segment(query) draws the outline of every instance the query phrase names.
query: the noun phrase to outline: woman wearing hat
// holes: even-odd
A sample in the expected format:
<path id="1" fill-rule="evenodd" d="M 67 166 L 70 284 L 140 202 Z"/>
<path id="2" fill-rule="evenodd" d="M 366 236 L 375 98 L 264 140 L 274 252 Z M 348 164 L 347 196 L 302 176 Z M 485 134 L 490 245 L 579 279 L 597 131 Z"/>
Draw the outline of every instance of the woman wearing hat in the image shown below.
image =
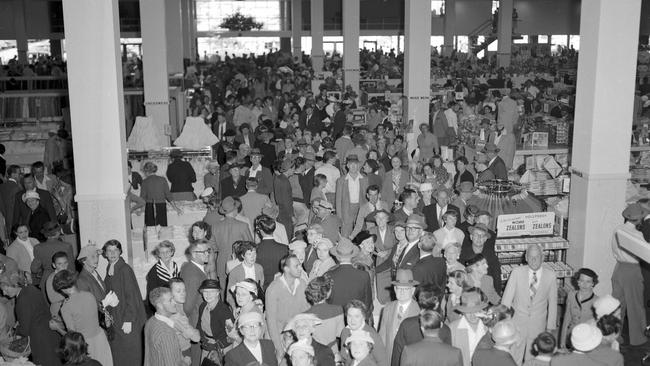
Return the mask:
<path id="1" fill-rule="evenodd" d="M 374 346 L 374 341 L 368 332 L 361 330 L 350 333 L 352 335 L 346 339 L 346 345 L 349 349 L 353 361 L 348 364 L 350 366 L 378 366 L 370 354 Z"/>
<path id="2" fill-rule="evenodd" d="M 287 354 L 291 361 L 291 366 L 315 366 L 315 353 L 314 349 L 307 340 L 301 340 L 293 343 L 288 349 Z"/>
<path id="3" fill-rule="evenodd" d="M 315 363 L 319 366 L 335 366 L 335 358 L 331 348 L 316 341 L 313 337 L 314 332 L 316 327 L 321 325 L 322 323 L 321 319 L 310 313 L 299 313 L 289 320 L 284 329 L 284 331 L 293 331 L 298 341 L 304 341 L 313 347 Z"/>
<path id="4" fill-rule="evenodd" d="M 247 193 L 245 182 L 247 180 L 241 175 L 241 171 L 243 166 L 237 163 L 231 163 L 228 167 L 229 176 L 222 179 L 220 183 L 220 189 L 219 191 L 222 199 L 229 197 L 240 197 Z"/>
<path id="5" fill-rule="evenodd" d="M 277 366 L 277 358 L 275 354 L 275 348 L 272 342 L 266 339 L 260 339 L 264 326 L 264 320 L 262 314 L 258 312 L 249 312 L 240 315 L 236 324 L 239 331 L 243 338 L 242 343 L 225 354 L 224 366 L 246 366 L 251 364 L 255 364 L 271 366 Z"/>
<path id="6" fill-rule="evenodd" d="M 617 352 L 600 346 L 603 338 L 601 331 L 593 324 L 589 323 L 583 323 L 574 327 L 571 334 L 571 342 L 574 349 L 572 353 L 566 354 L 560 354 L 553 357 L 550 363 L 554 366 L 574 366 L 578 365 L 582 366 L 623 365 L 623 356 Z"/>
<path id="7" fill-rule="evenodd" d="M 493 305 L 496 305 L 500 303 L 501 298 L 495 290 L 492 279 L 488 274 L 488 265 L 485 258 L 482 254 L 478 254 L 466 262 L 465 264 L 467 275 L 467 284 L 472 287 L 480 288 L 487 298 L 488 302 Z"/>
<path id="8" fill-rule="evenodd" d="M 374 341 L 374 345 L 371 351 L 371 357 L 378 366 L 388 366 L 390 363 L 385 345 L 377 331 L 371 326 L 367 324 L 368 316 L 372 316 L 372 314 L 368 314 L 366 306 L 360 300 L 352 300 L 345 306 L 346 320 L 347 324 L 341 333 L 340 337 L 341 345 L 341 355 L 346 365 L 351 364 L 353 360 L 350 351 L 348 339 L 355 332 L 362 331 L 367 332 Z"/>
<path id="9" fill-rule="evenodd" d="M 264 272 L 262 266 L 257 263 L 257 246 L 252 241 L 238 241 L 233 244 L 233 252 L 239 263 L 228 273 L 228 288 L 231 288 L 241 281 L 248 280 L 252 280 L 260 286 L 264 285 Z M 236 306 L 235 298 L 228 292 L 227 301 L 234 310 Z"/>
<path id="10" fill-rule="evenodd" d="M 336 263 L 332 257 L 330 251 L 334 246 L 330 240 L 326 238 L 320 238 L 315 244 L 314 246 L 316 250 L 317 258 L 314 262 L 311 270 L 308 277 L 310 281 L 327 273 L 330 269 L 336 265 Z"/>
<path id="11" fill-rule="evenodd" d="M 29 209 L 29 217 L 18 217 L 17 222 L 28 224 L 30 232 L 34 233 L 35 238 L 40 241 L 46 241 L 46 236 L 41 232 L 46 223 L 52 220 L 44 207 L 40 203 L 40 197 L 39 193 L 35 191 L 28 191 L 22 195 L 22 201 Z"/>
<path id="12" fill-rule="evenodd" d="M 220 300 L 220 285 L 218 280 L 208 279 L 203 281 L 198 289 L 204 300 L 199 308 L 199 312 L 197 328 L 201 336 L 201 348 L 203 351 L 202 357 L 211 359 L 220 358 L 222 354 L 229 350 L 232 342 L 230 335 L 234 336 L 237 331 L 234 326 L 234 317 L 229 307 Z"/>
<path id="13" fill-rule="evenodd" d="M 142 185 L 140 196 L 145 202 L 145 226 L 167 226 L 167 210 L 166 203 L 168 202 L 180 216 L 182 212 L 175 204 L 166 179 L 155 174 L 158 168 L 153 162 L 146 162 L 143 167 L 142 170 L 145 175 Z"/>

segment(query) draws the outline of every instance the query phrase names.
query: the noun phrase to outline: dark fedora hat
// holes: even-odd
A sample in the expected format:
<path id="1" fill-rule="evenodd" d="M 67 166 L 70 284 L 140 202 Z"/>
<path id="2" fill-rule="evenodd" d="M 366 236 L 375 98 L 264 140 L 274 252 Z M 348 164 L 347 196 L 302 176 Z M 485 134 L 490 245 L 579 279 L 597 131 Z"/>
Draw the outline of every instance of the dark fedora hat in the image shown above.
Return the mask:
<path id="1" fill-rule="evenodd" d="M 201 284 L 198 290 L 200 291 L 206 289 L 213 289 L 220 290 L 220 284 L 218 280 L 212 279 L 205 279 Z"/>

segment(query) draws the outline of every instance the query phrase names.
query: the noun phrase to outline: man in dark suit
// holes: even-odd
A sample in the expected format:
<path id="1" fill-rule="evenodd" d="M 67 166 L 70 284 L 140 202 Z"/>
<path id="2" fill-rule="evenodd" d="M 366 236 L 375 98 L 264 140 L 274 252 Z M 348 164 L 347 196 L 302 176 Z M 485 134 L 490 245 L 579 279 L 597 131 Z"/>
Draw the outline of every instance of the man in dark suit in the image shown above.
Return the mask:
<path id="1" fill-rule="evenodd" d="M 305 128 L 310 131 L 315 135 L 320 134 L 323 127 L 322 120 L 324 118 L 323 114 L 316 110 L 311 106 L 306 106 L 304 114 L 305 118 Z"/>
<path id="2" fill-rule="evenodd" d="M 414 344 L 406 346 L 401 356 L 400 364 L 406 366 L 463 366 L 463 360 L 461 350 L 448 344 L 443 343 L 439 335 L 442 324 L 442 316 L 437 312 L 430 310 L 424 310 L 420 315 L 420 328 L 424 336 L 422 340 Z"/>
<path id="3" fill-rule="evenodd" d="M 399 199 L 403 204 L 402 208 L 401 208 L 393 213 L 391 219 L 392 222 L 397 222 L 399 221 L 406 222 L 410 216 L 414 213 L 419 213 L 417 209 L 420 198 L 419 194 L 415 191 L 406 187 L 400 194 Z"/>
<path id="4" fill-rule="evenodd" d="M 386 261 L 376 268 L 377 273 L 386 270 L 387 268 L 391 268 L 391 278 L 395 279 L 395 274 L 398 269 L 412 269 L 420 257 L 420 251 L 418 245 L 419 240 L 425 227 L 424 217 L 414 214 L 410 216 L 405 225 L 407 243 L 405 247 L 401 248 L 401 252 L 397 253 L 398 248 L 397 244 L 389 257 L 395 259 L 390 261 Z"/>
<path id="5" fill-rule="evenodd" d="M 420 341 L 424 338 L 420 327 L 420 316 L 417 315 L 403 320 L 399 327 L 394 340 L 391 358 L 391 366 L 400 366 L 401 357 L 405 346 L 414 344 Z M 429 284 L 418 286 L 415 297 L 421 311 L 434 311 L 440 313 L 441 300 L 444 296 L 444 291 L 441 291 Z M 443 323 L 438 333 L 439 338 L 447 345 L 451 345 L 451 332 L 448 326 Z"/>
<path id="6" fill-rule="evenodd" d="M 255 230 L 261 237 L 261 241 L 257 248 L 257 263 L 261 265 L 264 271 L 264 279 L 263 289 L 265 290 L 274 279 L 276 273 L 280 271 L 280 262 L 283 257 L 288 254 L 288 246 L 280 244 L 275 241 L 273 236 L 276 226 L 275 220 L 266 215 L 260 215 L 255 221 Z"/>
<path id="7" fill-rule="evenodd" d="M 302 191 L 305 204 L 309 204 L 311 201 L 311 193 L 314 187 L 314 180 L 315 170 L 314 166 L 315 160 L 315 153 L 309 151 L 304 154 L 305 164 L 305 169 L 299 176 L 299 182 Z"/>
<path id="8" fill-rule="evenodd" d="M 442 189 L 437 192 L 434 200 L 432 200 L 432 204 L 424 207 L 423 212 L 427 225 L 426 231 L 433 232 L 444 226 L 444 222 L 442 221 L 442 217 L 447 211 L 451 210 L 456 211 L 458 217 L 460 217 L 460 210 L 455 206 L 449 203 L 450 199 L 449 194 L 445 189 Z"/>
<path id="9" fill-rule="evenodd" d="M 368 309 L 368 313 L 372 313 L 373 305 L 373 300 L 370 276 L 366 271 L 355 268 L 352 264 L 352 258 L 356 256 L 359 252 L 359 248 L 346 238 L 341 238 L 337 246 L 330 249 L 330 253 L 339 260 L 339 265 L 334 267 L 327 273 L 332 280 L 332 293 L 327 303 L 344 306 L 352 299 L 357 299 L 363 302 Z"/>
<path id="10" fill-rule="evenodd" d="M 4 183 L 0 184 L 0 211 L 5 218 L 7 233 L 10 233 L 14 222 L 14 207 L 16 194 L 22 190 L 19 184 L 20 174 L 20 167 L 17 165 L 10 165 L 7 170 L 7 179 Z"/>
<path id="11" fill-rule="evenodd" d="M 261 164 L 263 158 L 261 150 L 258 148 L 253 148 L 250 153 L 250 160 L 252 165 L 249 169 L 247 174 L 249 178 L 256 178 L 258 183 L 257 187 L 256 192 L 261 194 L 268 195 L 272 192 L 273 184 L 273 175 L 270 169 L 266 167 Z"/>
<path id="12" fill-rule="evenodd" d="M 337 140 L 341 135 L 347 122 L 346 111 L 345 104 L 341 103 L 334 103 L 334 110 L 335 112 L 333 118 L 332 137 Z"/>
<path id="13" fill-rule="evenodd" d="M 14 209 L 12 226 L 18 224 L 28 224 L 31 211 L 27 204 L 22 199 L 23 194 L 29 191 L 35 191 L 39 194 L 40 200 L 40 204 L 46 211 L 51 221 L 55 221 L 57 217 L 56 211 L 55 211 L 51 194 L 47 191 L 36 187 L 35 181 L 33 175 L 27 173 L 23 178 L 23 185 L 25 189 L 16 193 L 14 197 Z"/>
<path id="14" fill-rule="evenodd" d="M 186 301 L 183 305 L 183 309 L 189 320 L 190 324 L 197 324 L 199 319 L 199 308 L 203 302 L 199 289 L 203 281 L 207 279 L 204 267 L 208 260 L 209 256 L 209 245 L 205 242 L 200 241 L 190 245 L 188 249 L 189 255 L 189 261 L 182 264 L 180 275 L 184 282 L 186 287 Z M 192 360 L 192 364 L 199 364 L 201 357 L 201 347 L 197 344 L 192 344 L 190 352 Z"/>
<path id="15" fill-rule="evenodd" d="M 269 132 L 263 132 L 260 137 L 258 141 L 256 146 L 259 150 L 262 157 L 260 164 L 268 169 L 272 169 L 275 162 L 277 160 L 276 149 L 274 145 L 271 141 L 273 138 L 273 133 Z"/>
<path id="16" fill-rule="evenodd" d="M 295 148 L 295 142 L 293 137 L 289 136 L 287 136 L 284 140 L 284 149 L 277 154 L 277 159 L 280 160 L 285 160 L 285 158 L 293 159 L 298 156 L 300 152 L 299 149 Z"/>
<path id="17" fill-rule="evenodd" d="M 225 354 L 225 366 L 236 366 L 254 364 L 273 366 L 277 366 L 277 359 L 275 355 L 275 348 L 273 342 L 267 339 L 260 339 L 260 329 L 264 326 L 264 321 L 262 315 L 254 311 L 241 314 L 237 320 L 237 325 L 243 337 L 243 342 Z M 253 354 L 250 349 L 260 349 L 260 351 Z M 257 358 L 261 356 L 261 359 Z"/>
<path id="18" fill-rule="evenodd" d="M 216 157 L 218 162 L 222 167 L 226 162 L 226 152 L 230 150 L 234 150 L 236 148 L 235 141 L 236 132 L 232 129 L 228 129 L 223 135 L 223 137 L 220 142 L 214 145 L 213 148 L 216 152 Z"/>
<path id="19" fill-rule="evenodd" d="M 286 160 L 282 161 L 279 168 L 280 174 L 276 174 L 273 185 L 273 193 L 274 199 L 280 210 L 278 218 L 278 221 L 284 225 L 287 232 L 287 238 L 293 238 L 293 223 L 292 219 L 294 214 L 293 209 L 293 197 L 291 184 L 288 178 L 293 174 L 293 162 L 287 158 Z"/>
<path id="20" fill-rule="evenodd" d="M 446 263 L 444 259 L 440 257 L 434 257 L 432 252 L 436 244 L 433 234 L 429 233 L 425 233 L 420 239 L 418 246 L 420 250 L 420 258 L 416 263 L 412 269 L 414 279 L 421 284 L 431 284 L 441 291 L 445 289 L 447 280 L 446 271 Z"/>
<path id="21" fill-rule="evenodd" d="M 508 171 L 506 167 L 505 163 L 502 158 L 498 156 L 500 149 L 493 143 L 487 143 L 483 150 L 483 152 L 487 155 L 488 159 L 488 168 L 494 175 L 496 179 L 508 180 Z"/>

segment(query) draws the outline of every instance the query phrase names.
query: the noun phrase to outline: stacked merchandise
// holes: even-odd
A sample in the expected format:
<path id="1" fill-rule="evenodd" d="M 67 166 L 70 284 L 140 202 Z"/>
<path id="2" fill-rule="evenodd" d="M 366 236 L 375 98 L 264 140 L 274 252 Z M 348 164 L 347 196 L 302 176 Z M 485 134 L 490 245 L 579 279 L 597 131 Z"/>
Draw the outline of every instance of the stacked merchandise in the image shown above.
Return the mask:
<path id="1" fill-rule="evenodd" d="M 557 195 L 561 192 L 561 179 L 557 178 L 556 179 L 542 180 L 538 180 L 527 183 L 521 185 L 529 192 L 538 196 L 542 196 Z"/>
<path id="2" fill-rule="evenodd" d="M 546 262 L 545 264 L 551 269 L 555 271 L 556 277 L 560 279 L 573 276 L 573 270 L 568 264 L 561 262 Z M 502 275 L 501 276 L 503 282 L 507 281 L 508 278 L 513 269 L 524 264 L 505 264 L 501 266 Z M 562 286 L 557 286 L 560 288 Z"/>
<path id="3" fill-rule="evenodd" d="M 554 139 L 551 139 L 551 143 L 559 145 L 568 145 L 570 138 L 570 125 L 568 122 L 561 120 L 557 120 L 554 124 L 551 135 L 554 136 Z"/>

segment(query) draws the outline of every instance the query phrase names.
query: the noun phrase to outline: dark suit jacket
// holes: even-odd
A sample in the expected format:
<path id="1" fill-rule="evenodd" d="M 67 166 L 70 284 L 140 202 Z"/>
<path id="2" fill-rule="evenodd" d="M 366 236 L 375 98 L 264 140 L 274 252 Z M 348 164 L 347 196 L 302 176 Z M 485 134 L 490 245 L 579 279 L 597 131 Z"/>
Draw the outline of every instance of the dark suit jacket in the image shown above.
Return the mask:
<path id="1" fill-rule="evenodd" d="M 315 354 L 314 360 L 316 365 L 321 366 L 335 366 L 335 358 L 333 352 L 331 348 L 319 343 L 312 339 L 311 346 L 314 348 Z"/>
<path id="2" fill-rule="evenodd" d="M 431 204 L 423 208 L 423 213 L 427 227 L 426 231 L 433 232 L 444 226 L 444 223 L 440 223 L 438 220 L 437 209 L 437 201 L 433 198 Z M 460 222 L 460 217 L 461 217 L 459 208 L 451 204 L 447 204 L 447 211 L 452 210 L 456 212 Z"/>
<path id="3" fill-rule="evenodd" d="M 263 142 L 258 142 L 257 146 L 260 150 L 261 155 L 262 153 L 261 165 L 267 168 L 271 169 L 274 162 L 277 160 L 277 156 L 275 148 L 272 144 L 268 144 Z"/>
<path id="4" fill-rule="evenodd" d="M 510 353 L 495 348 L 485 349 L 487 348 L 479 349 L 477 348 L 472 358 L 472 366 L 515 366 L 517 365 L 514 361 Z"/>
<path id="5" fill-rule="evenodd" d="M 279 267 L 280 261 L 289 252 L 287 246 L 278 243 L 272 239 L 263 239 L 257 247 L 257 263 L 261 265 L 263 269 L 264 277 L 263 289 L 265 290 L 274 279 L 275 274 L 280 271 Z"/>
<path id="6" fill-rule="evenodd" d="M 417 244 L 412 247 L 408 252 L 403 254 L 401 260 L 395 265 L 392 259 L 395 255 L 398 247 L 397 242 L 393 247 L 389 256 L 388 259 L 376 267 L 376 273 L 384 272 L 389 269 L 391 270 L 391 278 L 394 279 L 397 269 L 412 269 L 419 259 L 420 255 L 420 251 Z"/>
<path id="7" fill-rule="evenodd" d="M 234 183 L 232 176 L 229 176 L 220 181 L 220 190 L 222 199 L 229 196 L 236 197 L 240 197 L 244 195 L 247 191 L 245 183 L 246 179 L 244 176 L 240 176 L 236 186 L 235 187 Z"/>
<path id="8" fill-rule="evenodd" d="M 191 324 L 197 324 L 199 312 L 199 307 L 202 302 L 201 295 L 198 290 L 202 281 L 208 278 L 206 274 L 199 269 L 193 262 L 186 262 L 181 266 L 180 275 L 186 286 L 186 301 L 183 305 L 183 309 Z"/>
<path id="9" fill-rule="evenodd" d="M 258 187 L 256 191 L 258 193 L 266 195 L 270 195 L 272 191 L 273 187 L 273 175 L 270 169 L 266 167 L 261 163 L 259 164 L 262 165 L 262 170 L 257 172 L 255 177 L 258 182 Z"/>
<path id="10" fill-rule="evenodd" d="M 212 338 L 218 341 L 220 341 L 223 347 L 229 345 L 226 329 L 226 322 L 228 319 L 235 323 L 233 315 L 229 307 L 222 301 L 219 302 L 211 312 L 210 310 L 210 327 L 212 331 Z M 207 340 L 207 335 L 202 328 L 201 321 L 203 312 L 206 308 L 207 304 L 204 300 L 200 305 L 198 311 L 198 317 L 196 329 L 200 331 L 201 340 Z"/>
<path id="11" fill-rule="evenodd" d="M 314 109 L 314 111 L 311 116 L 308 120 L 306 115 L 305 114 L 306 124 L 306 128 L 310 131 L 311 131 L 313 135 L 320 134 L 321 130 L 323 129 L 323 125 L 322 121 L 323 119 L 323 115 L 316 109 Z"/>
<path id="12" fill-rule="evenodd" d="M 490 237 L 486 241 L 481 252 L 484 256 L 488 264 L 488 275 L 492 277 L 495 290 L 500 294 L 502 293 L 501 272 L 501 266 L 495 251 L 495 243 L 496 233 L 490 230 Z M 459 261 L 462 265 L 468 260 L 477 255 L 473 252 L 471 239 L 468 234 L 465 238 L 461 247 L 461 252 L 459 257 Z"/>
<path id="13" fill-rule="evenodd" d="M 10 232 L 14 222 L 14 216 L 15 198 L 17 193 L 21 191 L 21 187 L 14 181 L 6 180 L 4 183 L 0 184 L 0 211 L 5 218 L 7 230 L 7 232 Z"/>
<path id="14" fill-rule="evenodd" d="M 332 280 L 332 293 L 327 303 L 344 306 L 352 299 L 357 299 L 363 302 L 367 307 L 369 313 L 371 313 L 373 308 L 373 301 L 370 276 L 367 272 L 353 267 L 352 264 L 342 264 L 332 268 L 327 273 Z"/>
<path id="15" fill-rule="evenodd" d="M 391 366 L 400 366 L 400 360 L 404 347 L 419 342 L 424 338 L 421 332 L 419 320 L 419 315 L 404 319 L 399 327 L 394 340 L 391 361 Z M 443 323 L 439 331 L 439 337 L 446 345 L 451 345 L 451 333 L 449 327 Z"/>
<path id="16" fill-rule="evenodd" d="M 305 261 L 303 263 L 303 268 L 305 269 L 306 273 L 310 273 L 314 263 L 316 259 L 318 259 L 316 251 L 314 247 L 310 244 L 309 244 L 306 249 L 305 251 L 306 255 Z"/>
<path id="17" fill-rule="evenodd" d="M 305 174 L 299 175 L 299 182 L 302 191 L 305 204 L 309 205 L 311 202 L 311 193 L 314 187 L 314 182 L 315 168 L 313 167 Z"/>
<path id="18" fill-rule="evenodd" d="M 334 139 L 338 139 L 341 135 L 347 121 L 346 112 L 345 114 L 344 110 L 339 110 L 334 114 L 333 119 L 332 130 L 333 128 L 332 134 Z"/>
<path id="19" fill-rule="evenodd" d="M 84 268 L 79 272 L 77 280 L 77 286 L 80 291 L 86 291 L 92 293 L 99 305 L 106 295 L 106 286 L 103 280 L 98 281 L 95 277 Z"/>
<path id="20" fill-rule="evenodd" d="M 13 222 L 12 226 L 18 224 L 29 224 L 30 211 L 29 207 L 22 201 L 22 197 L 26 192 L 24 189 L 15 194 L 14 199 L 14 206 Z M 40 204 L 46 211 L 51 221 L 56 221 L 57 214 L 54 208 L 52 196 L 48 191 L 36 188 L 36 192 L 40 195 Z"/>
<path id="21" fill-rule="evenodd" d="M 277 220 L 285 226 L 288 238 L 293 238 L 293 225 L 292 221 L 293 213 L 293 201 L 291 184 L 288 178 L 284 174 L 280 174 L 275 176 L 273 186 L 273 193 L 275 201 L 279 208 L 279 214 Z"/>
<path id="22" fill-rule="evenodd" d="M 489 165 L 488 168 L 494 175 L 496 180 L 497 179 L 504 179 L 502 180 L 508 179 L 508 171 L 506 167 L 505 163 L 501 157 L 497 156 L 492 164 Z"/>
<path id="23" fill-rule="evenodd" d="M 193 192 L 192 183 L 196 183 L 196 173 L 189 162 L 180 159 L 176 159 L 171 163 L 169 164 L 166 173 L 168 179 L 171 184 L 170 192 Z"/>
<path id="24" fill-rule="evenodd" d="M 417 343 L 405 347 L 401 356 L 400 364 L 406 366 L 463 366 L 463 361 L 460 349 L 444 343 L 439 338 L 427 337 Z"/>
<path id="25" fill-rule="evenodd" d="M 283 160 L 287 157 L 286 150 L 281 150 L 283 151 L 278 152 L 277 156 L 277 160 Z M 301 152 L 299 150 L 294 148 L 294 149 L 291 150 L 291 155 L 292 157 L 299 156 L 297 155 Z"/>
<path id="26" fill-rule="evenodd" d="M 420 282 L 420 284 L 432 284 L 444 292 L 447 280 L 446 271 L 446 263 L 444 259 L 440 257 L 434 257 L 432 254 L 418 260 L 412 269 L 413 275 L 415 280 Z"/>
<path id="27" fill-rule="evenodd" d="M 225 366 L 246 366 L 252 363 L 257 364 L 257 359 L 252 354 L 245 344 L 243 342 L 225 354 Z M 275 348 L 273 342 L 270 340 L 264 339 L 260 339 L 260 342 L 262 354 L 262 364 L 269 366 L 278 366 L 277 359 L 275 355 Z"/>

